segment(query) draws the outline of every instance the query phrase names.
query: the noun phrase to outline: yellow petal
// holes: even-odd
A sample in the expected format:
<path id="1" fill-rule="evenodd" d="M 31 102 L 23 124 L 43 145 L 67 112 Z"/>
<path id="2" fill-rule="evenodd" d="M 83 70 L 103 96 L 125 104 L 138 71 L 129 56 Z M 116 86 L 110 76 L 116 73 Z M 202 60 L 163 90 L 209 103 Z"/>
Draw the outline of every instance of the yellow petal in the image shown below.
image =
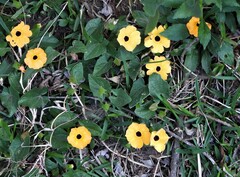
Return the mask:
<path id="1" fill-rule="evenodd" d="M 151 47 L 153 45 L 153 41 L 151 40 L 150 36 L 149 36 L 145 38 L 144 41 L 144 46 L 147 47 Z"/>
<path id="2" fill-rule="evenodd" d="M 136 27 L 132 25 L 128 25 L 125 29 L 125 32 L 129 34 L 133 33 L 133 32 L 137 31 L 137 28 Z"/>
<path id="3" fill-rule="evenodd" d="M 163 53 L 164 51 L 164 47 L 161 45 L 153 45 L 153 47 L 151 49 L 152 52 L 155 53 Z"/>
<path id="4" fill-rule="evenodd" d="M 164 151 L 166 146 L 163 144 L 157 144 L 159 145 L 155 145 L 154 148 L 159 152 L 163 152 Z"/>
<path id="5" fill-rule="evenodd" d="M 161 77 L 163 80 L 167 80 L 168 75 L 167 74 L 167 73 L 161 70 L 162 71 L 157 72 Z"/>
<path id="6" fill-rule="evenodd" d="M 170 46 L 170 40 L 167 38 L 163 36 L 160 36 L 160 40 L 161 46 L 162 44 L 165 48 L 169 48 Z"/>
<path id="7" fill-rule="evenodd" d="M 160 25 L 157 30 L 158 32 L 158 34 L 164 31 L 165 30 L 163 26 L 161 25 Z"/>
<path id="8" fill-rule="evenodd" d="M 76 128 L 72 128 L 67 139 L 69 143 L 70 144 L 74 147 L 80 149 L 82 149 L 86 147 L 91 141 L 91 134 L 88 130 L 88 129 L 83 126 Z M 79 140 L 77 137 L 78 134 L 82 135 L 81 136 L 81 137 Z"/>
<path id="9" fill-rule="evenodd" d="M 200 19 L 197 17 L 192 17 L 186 25 L 188 29 L 189 33 L 190 34 L 196 37 L 198 37 L 198 28 L 197 24 L 201 23 L 200 22 Z"/>
<path id="10" fill-rule="evenodd" d="M 155 146 L 156 148 L 156 146 L 165 145 L 168 141 L 169 138 L 164 129 L 161 129 L 157 131 L 153 131 L 151 134 L 151 138 L 150 143 L 151 146 Z"/>
<path id="11" fill-rule="evenodd" d="M 207 25 L 210 30 L 211 30 L 212 26 L 210 23 L 206 22 Z"/>
<path id="12" fill-rule="evenodd" d="M 125 135 L 130 145 L 135 148 L 142 148 L 143 144 L 144 144 L 148 145 L 150 140 L 150 133 L 148 128 L 147 128 L 145 124 L 140 124 L 133 122 L 127 129 L 127 130 Z M 137 132 L 141 133 L 141 135 L 139 136 L 137 136 Z"/>

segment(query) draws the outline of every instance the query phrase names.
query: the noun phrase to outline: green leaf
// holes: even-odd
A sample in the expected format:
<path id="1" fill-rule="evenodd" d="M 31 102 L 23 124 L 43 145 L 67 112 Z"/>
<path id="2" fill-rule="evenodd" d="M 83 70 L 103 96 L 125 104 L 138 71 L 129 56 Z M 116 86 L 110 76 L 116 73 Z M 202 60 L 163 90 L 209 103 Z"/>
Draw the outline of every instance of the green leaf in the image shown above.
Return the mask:
<path id="1" fill-rule="evenodd" d="M 176 0 L 178 1 L 174 0 L 162 0 L 162 5 L 166 7 L 174 8 L 178 8 L 184 1 L 185 3 L 185 0 Z"/>
<path id="2" fill-rule="evenodd" d="M 199 64 L 199 54 L 198 52 L 195 48 L 191 50 L 192 51 L 187 52 L 184 64 L 186 67 L 192 71 L 195 71 L 197 67 Z"/>
<path id="3" fill-rule="evenodd" d="M 136 54 L 135 56 L 132 52 L 129 52 L 126 50 L 122 48 L 121 47 L 118 51 L 118 54 L 117 52 L 116 57 L 123 61 L 125 61 L 132 60 L 136 58 Z"/>
<path id="4" fill-rule="evenodd" d="M 52 147 L 57 149 L 60 148 L 68 148 L 69 146 L 68 141 L 67 143 L 67 138 L 68 134 L 65 130 L 61 128 L 57 128 L 53 133 L 52 131 L 51 143 L 52 141 Z"/>
<path id="5" fill-rule="evenodd" d="M 36 167 L 35 168 L 30 170 L 27 174 L 24 175 L 24 177 L 29 177 L 37 176 L 41 177 L 39 176 L 40 170 L 40 169 Z"/>
<path id="6" fill-rule="evenodd" d="M 17 111 L 19 95 L 17 91 L 15 90 L 10 86 L 9 88 L 4 87 L 2 93 L 0 95 L 0 99 L 3 106 L 7 108 L 9 114 L 8 114 L 10 118 L 16 111 Z"/>
<path id="7" fill-rule="evenodd" d="M 8 76 L 13 70 L 14 68 L 12 66 L 13 63 L 10 63 L 10 60 L 9 62 L 6 58 L 5 61 L 4 59 L 0 65 L 0 77 Z"/>
<path id="8" fill-rule="evenodd" d="M 73 66 L 70 70 L 70 79 L 69 77 L 70 82 L 75 83 L 73 84 L 78 84 L 78 85 L 82 83 L 84 81 L 83 66 L 81 62 L 77 62 L 79 63 L 73 64 Z"/>
<path id="9" fill-rule="evenodd" d="M 7 34 L 11 33 L 10 32 L 9 28 L 7 26 L 1 17 L 0 15 L 0 24 Z"/>
<path id="10" fill-rule="evenodd" d="M 41 96 L 47 93 L 48 89 L 46 88 L 34 88 L 24 94 L 20 99 L 18 102 L 19 105 L 26 106 L 30 108 L 39 108 L 43 107 L 47 104 L 49 100 L 47 96 Z"/>
<path id="11" fill-rule="evenodd" d="M 141 1 L 144 6 L 144 8 L 143 8 L 147 15 L 149 16 L 153 16 L 155 15 L 158 8 L 160 6 L 161 0 L 141 0 Z"/>
<path id="12" fill-rule="evenodd" d="M 203 51 L 202 58 L 201 59 L 201 63 L 202 67 L 207 74 L 209 74 L 211 71 L 211 63 L 212 59 L 211 56 L 208 51 L 204 50 L 206 51 Z"/>
<path id="13" fill-rule="evenodd" d="M 130 60 L 130 62 L 128 66 L 128 73 L 129 75 L 132 80 L 135 80 L 139 72 L 139 70 L 141 66 L 140 67 L 140 62 L 138 58 L 134 58 L 136 59 Z"/>
<path id="14" fill-rule="evenodd" d="M 83 43 L 82 41 L 74 40 L 72 44 L 73 45 L 68 48 L 68 53 L 71 53 L 69 54 L 73 53 L 77 54 L 80 53 L 84 53 L 86 51 L 86 47 Z"/>
<path id="15" fill-rule="evenodd" d="M 235 33 L 237 29 L 237 25 L 235 17 L 232 13 L 226 13 L 226 20 L 227 18 L 226 23 L 227 27 L 231 30 L 232 33 Z M 240 12 L 240 9 L 239 10 Z"/>
<path id="16" fill-rule="evenodd" d="M 234 55 L 233 48 L 230 43 L 224 41 L 220 47 L 217 54 L 225 64 L 232 65 L 233 65 L 234 61 Z"/>
<path id="17" fill-rule="evenodd" d="M 221 12 L 222 10 L 222 0 L 204 0 L 207 5 L 209 5 L 213 3 L 214 4 L 218 7 Z"/>
<path id="18" fill-rule="evenodd" d="M 110 69 L 112 65 L 112 61 L 108 61 L 109 57 L 108 55 L 104 55 L 100 57 L 97 61 L 94 67 L 93 75 L 98 76 L 99 76 L 105 73 Z"/>
<path id="19" fill-rule="evenodd" d="M 97 30 L 102 22 L 100 18 L 95 18 L 90 20 L 89 20 L 85 28 L 85 29 L 89 36 L 92 34 L 93 34 L 94 31 L 96 31 L 96 28 Z"/>
<path id="20" fill-rule="evenodd" d="M 82 170 L 83 169 L 75 169 L 77 170 L 72 170 L 68 171 L 62 175 L 64 176 L 62 177 L 66 177 L 79 176 L 89 177 L 93 177 L 93 175 L 90 175 Z"/>
<path id="21" fill-rule="evenodd" d="M 72 121 L 73 120 L 77 117 L 77 114 L 74 113 L 69 111 L 68 112 L 64 112 L 59 114 L 53 121 L 52 124 L 52 128 L 56 127 L 60 125 L 63 125 L 67 123 Z"/>
<path id="22" fill-rule="evenodd" d="M 4 47 L 6 48 L 0 48 L 0 55 L 1 57 L 5 55 L 7 52 L 11 51 L 12 50 L 8 47 Z"/>
<path id="23" fill-rule="evenodd" d="M 207 46 L 211 39 L 211 34 L 210 30 L 206 24 L 204 20 L 205 19 L 201 19 L 200 25 L 198 30 L 200 43 L 202 44 L 204 49 L 206 49 Z"/>
<path id="24" fill-rule="evenodd" d="M 95 18 L 89 21 L 88 22 L 85 28 L 85 30 L 88 36 L 85 35 L 85 37 L 88 41 L 89 42 L 90 42 L 94 40 L 100 42 L 102 42 L 104 38 L 103 33 L 103 23 L 101 19 L 99 18 Z"/>
<path id="25" fill-rule="evenodd" d="M 160 75 L 155 73 L 151 75 L 150 74 L 148 87 L 150 95 L 155 98 L 160 99 L 161 99 L 161 95 L 167 98 L 168 98 L 170 93 L 170 89 L 168 83 L 162 79 Z"/>
<path id="26" fill-rule="evenodd" d="M 22 92 L 22 88 L 19 81 L 20 81 L 20 74 L 16 72 L 12 72 L 9 76 L 8 79 L 10 86 L 16 91 L 20 93 Z"/>
<path id="27" fill-rule="evenodd" d="M 237 0 L 225 1 L 227 0 L 222 0 L 223 2 L 223 6 L 226 7 L 228 6 L 233 7 L 240 7 L 239 1 L 238 3 Z"/>
<path id="28" fill-rule="evenodd" d="M 160 34 L 162 35 L 169 39 L 173 41 L 177 41 L 182 40 L 188 37 L 189 35 L 188 31 L 185 24 L 173 24 L 173 25 L 169 27 L 164 31 Z"/>
<path id="29" fill-rule="evenodd" d="M 233 96 L 232 95 L 231 108 L 234 110 L 236 108 L 238 100 L 240 97 L 240 87 L 238 87 L 238 88 Z"/>
<path id="30" fill-rule="evenodd" d="M 30 146 L 30 137 L 27 135 L 23 141 L 21 140 L 19 136 L 15 137 L 10 146 L 9 149 L 11 157 L 12 160 L 15 161 L 20 161 L 24 159 L 28 154 L 30 149 L 29 144 Z M 25 146 L 27 147 L 24 147 Z"/>
<path id="31" fill-rule="evenodd" d="M 238 11 L 236 12 L 237 16 L 237 20 L 239 25 L 240 25 L 240 11 Z"/>
<path id="32" fill-rule="evenodd" d="M 153 30 L 157 25 L 159 17 L 159 12 L 157 11 L 155 15 L 153 17 L 149 17 L 148 22 L 146 25 L 145 32 L 145 34 L 147 34 Z"/>
<path id="33" fill-rule="evenodd" d="M 131 97 L 121 88 L 119 89 L 112 90 L 112 91 L 115 96 L 110 96 L 109 98 L 112 104 L 118 107 L 121 107 L 131 102 L 132 98 L 131 100 Z"/>
<path id="34" fill-rule="evenodd" d="M 48 34 L 47 35 L 43 37 L 43 39 L 41 43 L 41 46 L 43 46 L 47 48 L 47 47 L 51 47 L 54 48 L 60 45 L 61 45 L 61 43 L 55 36 Z"/>
<path id="35" fill-rule="evenodd" d="M 105 53 L 106 51 L 106 46 L 102 43 L 96 43 L 90 42 L 92 43 L 88 43 L 86 47 L 86 52 L 84 54 L 84 60 L 89 60 L 97 57 Z"/>
<path id="36" fill-rule="evenodd" d="M 90 74 L 88 76 L 89 82 L 89 86 L 94 96 L 99 98 L 104 99 L 107 94 L 110 93 L 111 89 L 111 86 L 108 81 L 100 77 L 94 76 Z"/>
<path id="37" fill-rule="evenodd" d="M 144 80 L 141 78 L 140 78 L 134 82 L 131 89 L 130 93 L 129 97 L 130 96 L 132 100 L 129 104 L 130 109 L 131 108 L 137 104 L 138 103 L 148 95 L 148 87 L 144 84 Z"/>
<path id="38" fill-rule="evenodd" d="M 154 117 L 155 116 L 155 112 L 150 110 L 149 108 L 152 104 L 154 102 L 147 102 L 147 103 L 139 105 L 137 105 L 135 111 L 136 115 L 144 119 L 149 119 Z"/>
<path id="39" fill-rule="evenodd" d="M 146 15 L 147 14 L 142 11 L 136 10 L 135 11 L 134 10 L 132 14 L 133 16 L 133 17 L 136 21 L 138 25 L 145 28 L 146 27 L 146 23 L 147 25 L 149 21 L 149 17 Z"/>
<path id="40" fill-rule="evenodd" d="M 8 128 L 8 124 L 1 119 L 0 120 L 0 140 L 3 141 L 12 141 L 13 135 L 11 132 L 9 126 Z"/>
<path id="41" fill-rule="evenodd" d="M 55 59 L 60 55 L 60 53 L 52 48 L 53 47 L 47 47 L 45 51 L 47 55 L 47 60 L 46 64 L 52 63 L 54 60 Z"/>
<path id="42" fill-rule="evenodd" d="M 177 8 L 176 12 L 174 14 L 173 18 L 176 19 L 181 18 L 185 18 L 195 16 L 197 17 L 200 16 L 200 13 L 199 0 L 187 0 L 183 2 L 179 8 Z"/>
<path id="43" fill-rule="evenodd" d="M 80 124 L 84 126 L 91 132 L 92 136 L 101 136 L 102 130 L 102 128 L 98 125 L 92 121 L 86 120 L 80 120 Z"/>

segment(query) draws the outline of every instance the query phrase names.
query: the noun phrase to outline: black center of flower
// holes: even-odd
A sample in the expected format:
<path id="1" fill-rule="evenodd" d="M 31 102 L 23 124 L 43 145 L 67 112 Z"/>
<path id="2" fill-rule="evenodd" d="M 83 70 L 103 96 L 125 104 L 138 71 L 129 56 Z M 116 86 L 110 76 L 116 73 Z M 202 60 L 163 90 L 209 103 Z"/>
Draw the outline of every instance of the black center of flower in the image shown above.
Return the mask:
<path id="1" fill-rule="evenodd" d="M 124 40 L 126 43 L 129 39 L 129 37 L 127 36 L 126 37 L 125 35 Z"/>
<path id="2" fill-rule="evenodd" d="M 141 132 L 137 131 L 136 134 L 137 137 L 140 137 L 141 136 Z"/>
<path id="3" fill-rule="evenodd" d="M 159 72 L 161 69 L 160 65 L 159 67 L 158 65 L 156 68 L 156 72 L 157 70 Z"/>
<path id="4" fill-rule="evenodd" d="M 201 23 L 197 23 L 198 28 L 200 24 Z"/>
<path id="5" fill-rule="evenodd" d="M 19 32 L 18 30 L 16 33 L 16 36 L 20 36 L 21 34 L 20 30 Z"/>
<path id="6" fill-rule="evenodd" d="M 81 139 L 82 136 L 79 134 L 76 136 L 77 139 Z"/>
<path id="7" fill-rule="evenodd" d="M 154 140 L 157 141 L 159 140 L 159 136 L 157 134 L 155 137 L 154 135 Z"/>
<path id="8" fill-rule="evenodd" d="M 156 42 L 160 41 L 160 37 L 158 36 L 156 36 L 155 39 L 155 41 L 158 41 Z"/>
<path id="9" fill-rule="evenodd" d="M 34 61 L 35 60 L 38 58 L 35 54 L 33 57 Z"/>

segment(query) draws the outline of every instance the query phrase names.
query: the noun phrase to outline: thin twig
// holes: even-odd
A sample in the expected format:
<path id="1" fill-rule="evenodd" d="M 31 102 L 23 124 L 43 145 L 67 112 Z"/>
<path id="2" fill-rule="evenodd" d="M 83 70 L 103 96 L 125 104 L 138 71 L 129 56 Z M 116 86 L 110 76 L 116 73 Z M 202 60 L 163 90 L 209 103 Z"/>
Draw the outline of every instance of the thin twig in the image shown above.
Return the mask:
<path id="1" fill-rule="evenodd" d="M 170 135 L 182 142 L 188 145 L 189 146 L 194 147 L 194 144 L 190 143 L 189 141 L 185 140 L 174 133 L 168 129 L 166 129 L 166 132 L 170 133 L 168 134 Z M 210 160 L 213 165 L 216 165 L 217 170 L 220 171 L 221 171 L 220 167 L 219 167 L 213 158 L 209 153 L 205 152 L 201 153 L 208 159 Z"/>
<path id="2" fill-rule="evenodd" d="M 202 177 L 202 173 L 201 160 L 200 155 L 201 154 L 197 153 L 197 157 L 198 167 L 198 177 Z"/>
<path id="3" fill-rule="evenodd" d="M 151 168 L 153 167 L 149 166 L 146 165 L 135 161 L 130 158 L 120 154 L 116 152 L 111 149 L 110 148 L 104 141 L 101 141 L 102 143 L 109 151 L 118 156 L 124 158 L 133 163 L 140 166 L 147 168 Z"/>
<path id="4" fill-rule="evenodd" d="M 157 170 L 159 167 L 160 162 L 161 158 L 158 158 L 158 160 L 157 164 L 155 168 L 153 177 L 156 177 L 157 173 Z"/>
<path id="5" fill-rule="evenodd" d="M 39 47 L 43 39 L 47 33 L 50 29 L 60 16 L 65 9 L 68 3 L 68 1 L 67 1 L 60 12 L 59 13 L 54 19 L 51 25 L 49 26 L 40 39 L 39 44 L 38 42 L 37 49 Z"/>
<path id="6" fill-rule="evenodd" d="M 179 153 L 176 152 L 176 151 L 179 147 L 179 141 L 180 140 L 176 139 L 174 141 L 173 151 L 172 149 L 171 163 L 170 170 L 171 168 L 170 172 L 170 176 L 168 177 L 174 177 L 178 176 L 178 170 L 179 164 L 178 166 L 179 162 Z"/>
<path id="7" fill-rule="evenodd" d="M 75 90 L 73 83 L 70 82 L 70 84 L 72 88 L 74 91 L 74 93 L 76 97 L 82 108 L 82 111 L 84 119 L 88 120 L 87 119 L 87 118 L 84 104 L 82 102 Z"/>
<path id="8" fill-rule="evenodd" d="M 197 111 L 197 113 L 203 115 L 207 118 L 217 122 L 223 125 L 230 127 L 232 127 L 232 125 L 219 119 L 213 117 L 209 115 L 204 114 L 200 111 Z"/>

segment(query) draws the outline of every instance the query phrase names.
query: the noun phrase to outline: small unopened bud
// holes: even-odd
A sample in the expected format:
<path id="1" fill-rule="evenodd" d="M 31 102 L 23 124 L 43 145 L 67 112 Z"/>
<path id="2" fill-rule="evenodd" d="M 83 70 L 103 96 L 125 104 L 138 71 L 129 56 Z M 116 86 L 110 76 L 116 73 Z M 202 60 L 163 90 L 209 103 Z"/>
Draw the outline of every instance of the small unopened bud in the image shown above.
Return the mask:
<path id="1" fill-rule="evenodd" d="M 23 65 L 22 64 L 19 68 L 19 70 L 23 73 L 25 73 L 26 70 L 25 69 Z"/>

